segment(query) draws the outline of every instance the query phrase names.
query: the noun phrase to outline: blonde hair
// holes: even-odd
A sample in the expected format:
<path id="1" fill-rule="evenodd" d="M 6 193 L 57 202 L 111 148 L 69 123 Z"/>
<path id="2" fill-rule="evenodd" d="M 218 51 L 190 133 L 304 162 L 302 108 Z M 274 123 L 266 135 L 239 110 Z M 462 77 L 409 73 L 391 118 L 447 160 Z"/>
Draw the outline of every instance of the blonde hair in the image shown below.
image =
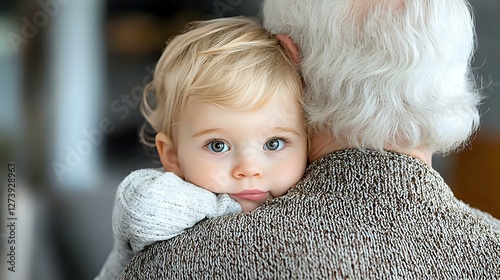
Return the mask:
<path id="1" fill-rule="evenodd" d="M 171 138 L 173 134 L 173 126 L 187 101 L 211 103 L 223 108 L 245 110 L 256 109 L 266 104 L 276 93 L 284 98 L 293 98 L 300 102 L 302 93 L 302 83 L 297 69 L 273 35 L 267 31 L 255 20 L 241 17 L 235 17 L 195 22 L 189 24 L 185 32 L 169 41 L 155 69 L 153 80 L 145 89 L 141 111 L 147 122 L 156 132 L 164 132 Z M 144 125 L 140 133 L 141 142 L 147 146 L 154 147 L 154 138 L 148 136 Z"/>
<path id="2" fill-rule="evenodd" d="M 288 34 L 297 44 L 302 54 L 301 71 L 306 87 L 304 105 L 306 116 L 314 130 L 327 133 L 355 148 L 362 149 L 370 148 L 382 150 L 387 146 L 402 150 L 409 150 L 422 145 L 434 152 L 446 153 L 461 147 L 479 126 L 478 108 L 480 97 L 470 71 L 470 64 L 475 45 L 474 21 L 470 6 L 466 0 L 420 0 L 416 1 L 400 0 L 265 0 L 263 6 L 264 26 L 276 34 L 281 33 Z"/>

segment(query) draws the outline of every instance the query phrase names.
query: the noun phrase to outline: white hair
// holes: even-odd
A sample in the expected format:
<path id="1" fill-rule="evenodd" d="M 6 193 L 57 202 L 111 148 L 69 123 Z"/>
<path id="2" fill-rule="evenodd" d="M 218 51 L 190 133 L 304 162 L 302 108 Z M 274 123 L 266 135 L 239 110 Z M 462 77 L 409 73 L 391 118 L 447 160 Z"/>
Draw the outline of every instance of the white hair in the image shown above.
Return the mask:
<path id="1" fill-rule="evenodd" d="M 326 132 L 356 148 L 362 149 L 371 148 L 380 150 L 388 146 L 402 150 L 410 150 L 421 145 L 435 152 L 446 153 L 458 148 L 467 141 L 479 126 L 478 108 L 480 97 L 470 72 L 470 65 L 475 45 L 474 22 L 470 6 L 466 0 L 264 0 L 262 13 L 264 27 L 276 34 L 281 33 L 289 35 L 301 51 L 301 71 L 306 85 L 305 100 L 305 109 L 312 131 Z"/>

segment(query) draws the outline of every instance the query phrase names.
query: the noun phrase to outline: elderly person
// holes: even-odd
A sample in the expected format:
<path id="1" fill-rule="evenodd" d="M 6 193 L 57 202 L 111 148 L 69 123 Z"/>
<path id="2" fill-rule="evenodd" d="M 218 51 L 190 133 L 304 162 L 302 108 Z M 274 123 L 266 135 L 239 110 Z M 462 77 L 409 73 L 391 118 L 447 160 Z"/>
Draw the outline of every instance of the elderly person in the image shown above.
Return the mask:
<path id="1" fill-rule="evenodd" d="M 456 199 L 449 187 L 431 165 L 432 153 L 447 153 L 462 147 L 480 123 L 477 108 L 480 99 L 471 81 L 470 62 L 474 46 L 474 27 L 469 4 L 463 0 L 265 0 L 263 6 L 264 26 L 279 36 L 289 53 L 299 64 L 306 89 L 304 104 L 311 135 L 310 163 L 302 180 L 285 195 L 269 201 L 254 211 L 206 220 L 174 239 L 153 245 L 134 258 L 126 269 L 122 279 L 242 279 L 311 278 L 320 279 L 343 278 L 366 279 L 406 278 L 461 279 L 500 279 L 500 221 Z"/>

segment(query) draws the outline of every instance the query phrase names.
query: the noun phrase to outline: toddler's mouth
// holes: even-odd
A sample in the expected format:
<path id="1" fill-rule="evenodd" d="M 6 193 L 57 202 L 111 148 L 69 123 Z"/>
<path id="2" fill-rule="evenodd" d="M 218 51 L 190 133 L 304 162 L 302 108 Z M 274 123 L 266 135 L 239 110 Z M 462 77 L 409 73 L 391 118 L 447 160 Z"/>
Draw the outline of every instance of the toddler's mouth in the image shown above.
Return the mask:
<path id="1" fill-rule="evenodd" d="M 231 197 L 236 198 L 251 200 L 256 201 L 260 200 L 266 197 L 268 193 L 260 190 L 253 189 L 251 190 L 247 190 L 234 194 L 230 194 Z"/>

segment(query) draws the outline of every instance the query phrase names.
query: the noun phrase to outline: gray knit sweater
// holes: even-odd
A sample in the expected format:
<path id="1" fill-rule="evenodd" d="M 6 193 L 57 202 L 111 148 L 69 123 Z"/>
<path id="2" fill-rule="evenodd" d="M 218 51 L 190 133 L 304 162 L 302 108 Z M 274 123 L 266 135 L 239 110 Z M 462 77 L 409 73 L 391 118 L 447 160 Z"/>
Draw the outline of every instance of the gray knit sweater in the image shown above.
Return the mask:
<path id="1" fill-rule="evenodd" d="M 342 279 L 500 279 L 500 221 L 457 200 L 438 173 L 419 160 L 395 153 L 366 152 L 347 150 L 329 154 L 311 164 L 307 169 L 303 179 L 285 195 L 268 202 L 254 211 L 211 219 L 197 225 L 178 237 L 155 244 L 133 258 L 120 279 Z"/>

